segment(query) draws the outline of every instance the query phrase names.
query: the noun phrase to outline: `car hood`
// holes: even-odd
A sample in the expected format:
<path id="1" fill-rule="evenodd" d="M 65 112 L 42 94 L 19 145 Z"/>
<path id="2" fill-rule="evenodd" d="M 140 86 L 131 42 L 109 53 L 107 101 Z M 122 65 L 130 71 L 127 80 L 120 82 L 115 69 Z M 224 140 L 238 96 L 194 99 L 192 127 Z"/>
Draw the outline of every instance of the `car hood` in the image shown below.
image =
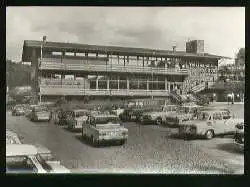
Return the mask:
<path id="1" fill-rule="evenodd" d="M 142 114 L 144 115 L 148 115 L 152 116 L 159 115 L 163 114 L 165 112 L 146 112 Z"/>
<path id="2" fill-rule="evenodd" d="M 207 123 L 205 122 L 207 121 L 195 120 L 189 120 L 191 121 L 186 121 L 181 123 L 180 125 L 188 125 L 189 126 L 196 125 L 200 124 L 198 125 L 203 124 Z"/>

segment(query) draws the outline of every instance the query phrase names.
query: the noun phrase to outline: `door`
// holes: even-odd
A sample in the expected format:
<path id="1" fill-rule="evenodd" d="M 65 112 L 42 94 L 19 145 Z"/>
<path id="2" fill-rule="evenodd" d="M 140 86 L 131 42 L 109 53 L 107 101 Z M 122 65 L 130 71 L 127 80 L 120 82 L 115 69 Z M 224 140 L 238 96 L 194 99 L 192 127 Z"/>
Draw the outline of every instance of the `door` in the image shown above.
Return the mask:
<path id="1" fill-rule="evenodd" d="M 214 133 L 217 134 L 224 134 L 225 129 L 226 125 L 224 122 L 223 117 L 222 119 L 222 114 L 220 112 L 216 112 L 214 113 L 213 114 L 213 119 Z"/>

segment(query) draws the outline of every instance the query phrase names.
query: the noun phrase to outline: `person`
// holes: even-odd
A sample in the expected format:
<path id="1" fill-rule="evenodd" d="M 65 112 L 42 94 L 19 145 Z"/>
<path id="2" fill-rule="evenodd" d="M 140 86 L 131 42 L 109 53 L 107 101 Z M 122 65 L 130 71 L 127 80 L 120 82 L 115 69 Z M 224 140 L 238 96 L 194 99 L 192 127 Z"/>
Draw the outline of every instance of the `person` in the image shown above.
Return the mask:
<path id="1" fill-rule="evenodd" d="M 229 93 L 227 96 L 228 106 L 230 101 L 231 96 Z"/>
<path id="2" fill-rule="evenodd" d="M 233 91 L 231 95 L 232 99 L 231 97 L 232 100 L 232 104 L 234 104 L 234 95 Z"/>

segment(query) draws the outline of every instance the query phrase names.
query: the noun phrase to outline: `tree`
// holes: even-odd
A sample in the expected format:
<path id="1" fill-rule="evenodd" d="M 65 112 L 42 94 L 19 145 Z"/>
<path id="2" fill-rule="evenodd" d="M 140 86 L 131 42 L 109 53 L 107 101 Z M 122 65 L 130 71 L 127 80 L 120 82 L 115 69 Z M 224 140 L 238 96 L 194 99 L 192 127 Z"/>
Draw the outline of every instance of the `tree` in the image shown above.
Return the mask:
<path id="1" fill-rule="evenodd" d="M 236 56 L 236 57 L 235 61 L 236 65 L 241 65 L 245 64 L 245 48 L 240 48 Z"/>

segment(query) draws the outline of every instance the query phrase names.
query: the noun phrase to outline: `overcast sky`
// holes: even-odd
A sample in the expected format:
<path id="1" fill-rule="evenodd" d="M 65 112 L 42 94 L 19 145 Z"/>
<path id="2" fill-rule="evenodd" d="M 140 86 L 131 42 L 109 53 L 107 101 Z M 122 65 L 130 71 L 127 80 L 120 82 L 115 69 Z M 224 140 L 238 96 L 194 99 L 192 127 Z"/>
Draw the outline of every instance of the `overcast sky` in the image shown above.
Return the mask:
<path id="1" fill-rule="evenodd" d="M 41 40 L 42 36 L 46 35 L 48 41 L 71 42 L 102 45 L 110 45 L 134 47 L 140 47 L 171 50 L 171 46 L 176 45 L 178 50 L 185 51 L 185 42 L 189 39 L 200 39 L 205 41 L 205 52 L 225 56 L 233 57 L 240 47 L 245 47 L 245 9 L 240 7 L 220 7 L 216 8 L 212 7 L 207 8 L 176 7 L 7 7 L 6 30 L 6 42 L 7 58 L 18 61 L 22 60 L 21 59 L 23 40 Z"/>

